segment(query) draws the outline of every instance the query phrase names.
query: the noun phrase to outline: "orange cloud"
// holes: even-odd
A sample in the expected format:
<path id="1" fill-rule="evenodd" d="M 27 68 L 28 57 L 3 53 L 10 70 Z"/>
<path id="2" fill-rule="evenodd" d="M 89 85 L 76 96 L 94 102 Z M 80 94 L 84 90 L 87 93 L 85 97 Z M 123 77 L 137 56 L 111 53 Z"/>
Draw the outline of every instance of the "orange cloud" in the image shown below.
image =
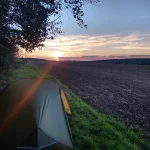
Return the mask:
<path id="1" fill-rule="evenodd" d="M 129 34 L 119 34 L 101 35 L 97 36 L 85 35 L 81 35 L 63 36 L 58 38 L 54 40 L 47 40 L 44 42 L 45 46 L 42 50 L 36 50 L 34 51 L 30 54 L 28 54 L 28 57 L 43 58 L 48 59 L 52 59 L 55 52 L 61 52 L 63 58 L 64 57 L 80 57 L 84 55 L 88 56 L 93 55 L 99 56 L 124 55 L 150 55 L 150 44 L 149 40 L 150 38 L 150 34 L 131 33 Z"/>

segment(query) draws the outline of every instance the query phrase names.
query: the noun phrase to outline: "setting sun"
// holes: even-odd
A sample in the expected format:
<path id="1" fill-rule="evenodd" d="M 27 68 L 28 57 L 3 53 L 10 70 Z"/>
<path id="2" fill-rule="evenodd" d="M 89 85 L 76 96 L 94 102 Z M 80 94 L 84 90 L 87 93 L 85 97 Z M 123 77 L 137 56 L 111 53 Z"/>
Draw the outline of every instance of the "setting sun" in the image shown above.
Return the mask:
<path id="1" fill-rule="evenodd" d="M 62 56 L 61 52 L 56 52 L 53 54 L 53 58 L 54 56 L 57 61 L 58 59 L 58 58 Z"/>

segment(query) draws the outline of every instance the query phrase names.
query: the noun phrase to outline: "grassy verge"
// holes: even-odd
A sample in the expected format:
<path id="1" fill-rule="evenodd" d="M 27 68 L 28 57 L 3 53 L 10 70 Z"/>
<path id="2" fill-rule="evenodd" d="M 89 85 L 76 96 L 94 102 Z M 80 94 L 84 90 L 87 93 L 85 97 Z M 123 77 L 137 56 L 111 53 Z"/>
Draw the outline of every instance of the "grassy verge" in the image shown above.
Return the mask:
<path id="1" fill-rule="evenodd" d="M 150 148 L 149 144 L 144 141 L 145 140 L 141 138 L 140 133 L 134 132 L 130 129 L 128 129 L 125 125 L 120 122 L 116 121 L 113 117 L 100 113 L 93 109 L 87 104 L 84 102 L 77 96 L 73 93 L 64 85 L 62 86 L 72 95 L 69 99 L 70 104 L 72 111 L 72 115 L 69 116 L 69 120 L 73 137 L 75 149 L 78 150 L 132 150 L 150 150 Z M 13 69 L 0 75 L 0 80 L 4 80 L 11 81 L 23 78 L 28 78 L 41 77 L 42 71 L 42 70 L 37 67 L 29 65 L 24 65 L 17 69 Z M 48 75 L 47 76 L 46 78 L 51 79 L 55 79 Z"/>

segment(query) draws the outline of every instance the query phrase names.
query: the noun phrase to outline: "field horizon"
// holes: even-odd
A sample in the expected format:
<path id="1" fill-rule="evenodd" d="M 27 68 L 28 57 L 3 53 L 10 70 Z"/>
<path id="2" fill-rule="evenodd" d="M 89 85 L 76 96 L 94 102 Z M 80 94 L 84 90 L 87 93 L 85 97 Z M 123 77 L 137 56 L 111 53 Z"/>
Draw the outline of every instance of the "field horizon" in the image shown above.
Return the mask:
<path id="1" fill-rule="evenodd" d="M 86 61 L 82 60 L 51 60 L 39 58 L 22 58 L 23 60 L 32 61 L 32 60 L 37 61 L 35 60 L 40 61 L 44 61 L 57 62 L 55 61 L 60 62 L 78 62 L 89 63 L 93 62 L 91 63 L 104 64 L 128 64 L 143 65 L 150 65 L 150 58 L 125 58 L 115 59 L 111 59 L 95 60 L 89 60 L 91 61 L 87 60 Z"/>

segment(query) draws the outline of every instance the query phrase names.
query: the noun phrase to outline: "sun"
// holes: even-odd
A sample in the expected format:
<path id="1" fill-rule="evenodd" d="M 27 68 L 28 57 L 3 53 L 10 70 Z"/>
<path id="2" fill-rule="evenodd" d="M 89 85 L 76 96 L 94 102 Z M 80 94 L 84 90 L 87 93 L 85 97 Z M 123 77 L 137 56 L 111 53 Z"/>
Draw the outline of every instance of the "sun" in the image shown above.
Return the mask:
<path id="1" fill-rule="evenodd" d="M 53 54 L 53 58 L 54 56 L 56 60 L 59 60 L 59 57 L 61 57 L 61 52 L 56 52 Z"/>

